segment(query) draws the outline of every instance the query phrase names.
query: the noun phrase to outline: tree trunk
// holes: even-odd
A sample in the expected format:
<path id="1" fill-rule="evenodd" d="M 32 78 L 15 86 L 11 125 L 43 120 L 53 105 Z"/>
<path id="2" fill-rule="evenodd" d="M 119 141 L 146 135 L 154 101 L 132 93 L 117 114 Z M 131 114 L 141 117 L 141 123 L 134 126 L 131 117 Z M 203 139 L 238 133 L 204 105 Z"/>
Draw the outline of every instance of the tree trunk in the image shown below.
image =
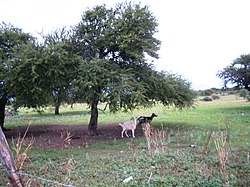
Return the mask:
<path id="1" fill-rule="evenodd" d="M 245 89 L 249 91 L 250 93 L 250 86 L 249 85 L 245 85 Z"/>
<path id="2" fill-rule="evenodd" d="M 60 104 L 56 103 L 55 106 L 55 115 L 60 115 L 60 111 L 59 113 L 60 109 Z"/>
<path id="3" fill-rule="evenodd" d="M 3 163 L 7 171 L 9 180 L 10 180 L 11 186 L 16 187 L 24 187 L 24 185 L 21 179 L 16 172 L 16 164 L 12 154 L 9 148 L 9 146 L 7 142 L 4 134 L 1 128 L 0 129 L 0 156 Z"/>
<path id="4" fill-rule="evenodd" d="M 4 98 L 0 99 L 0 125 L 2 129 L 3 130 L 4 130 L 4 126 L 5 114 L 5 108 L 7 101 L 7 99 L 2 99 Z"/>
<path id="5" fill-rule="evenodd" d="M 92 136 L 97 135 L 98 135 L 97 129 L 98 119 L 98 107 L 97 109 L 98 104 L 98 100 L 94 101 L 91 105 L 91 116 L 88 128 L 88 134 Z"/>
<path id="6" fill-rule="evenodd" d="M 61 103 L 60 96 L 59 94 L 54 96 L 53 97 L 53 98 L 55 109 L 54 113 L 55 111 L 55 115 L 60 115 L 60 107 Z"/>

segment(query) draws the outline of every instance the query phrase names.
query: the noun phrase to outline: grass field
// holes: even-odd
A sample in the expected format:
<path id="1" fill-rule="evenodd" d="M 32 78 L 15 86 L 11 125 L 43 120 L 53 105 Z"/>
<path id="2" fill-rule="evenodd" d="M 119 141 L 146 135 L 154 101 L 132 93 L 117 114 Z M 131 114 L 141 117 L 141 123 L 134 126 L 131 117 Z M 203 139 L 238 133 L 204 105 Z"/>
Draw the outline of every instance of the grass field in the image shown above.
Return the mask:
<path id="1" fill-rule="evenodd" d="M 250 103 L 240 97 L 233 95 L 227 95 L 211 102 L 197 102 L 196 108 L 180 110 L 166 107 L 160 105 L 147 109 L 144 108 L 127 113 L 120 112 L 115 114 L 111 114 L 106 111 L 100 111 L 99 118 L 99 124 L 115 124 L 122 121 L 128 121 L 132 116 L 149 115 L 153 112 L 157 113 L 158 117 L 154 119 L 153 126 L 160 131 L 155 132 L 154 138 L 119 139 L 111 140 L 107 142 L 101 142 L 83 147 L 76 147 L 71 149 L 57 150 L 40 149 L 33 146 L 27 153 L 30 159 L 24 163 L 22 172 L 47 179 L 75 186 L 212 186 L 250 186 L 250 140 Z M 32 125 L 46 124 L 47 125 L 55 124 L 68 125 L 87 125 L 90 117 L 89 110 L 86 105 L 82 105 L 78 104 L 72 109 L 66 106 L 61 109 L 61 116 L 53 116 L 53 110 L 49 108 L 41 115 L 31 110 L 21 109 L 20 114 L 16 116 L 7 117 L 5 127 L 10 128 L 26 125 L 32 120 Z M 24 179 L 27 186 L 61 186 L 52 183 L 25 176 Z M 7 182 L 6 176 L 2 168 L 0 176 L 0 181 L 4 186 Z M 133 179 L 126 184 L 122 181 L 131 176 Z M 9 145 L 13 148 L 13 143 Z M 151 142 L 151 148 L 148 147 Z"/>

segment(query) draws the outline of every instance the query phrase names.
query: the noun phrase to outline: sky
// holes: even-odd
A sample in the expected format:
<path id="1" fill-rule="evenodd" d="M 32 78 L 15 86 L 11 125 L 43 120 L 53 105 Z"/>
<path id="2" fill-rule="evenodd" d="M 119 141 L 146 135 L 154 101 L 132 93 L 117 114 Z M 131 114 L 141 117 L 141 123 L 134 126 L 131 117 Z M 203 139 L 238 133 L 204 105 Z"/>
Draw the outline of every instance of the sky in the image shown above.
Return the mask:
<path id="1" fill-rule="evenodd" d="M 212 88 L 221 88 L 224 82 L 216 76 L 218 72 L 230 64 L 241 55 L 250 53 L 250 26 L 249 22 L 250 16 L 250 0 L 140 0 L 142 1 L 134 0 L 131 2 L 141 2 L 142 5 L 148 5 L 149 9 L 156 18 L 158 22 L 158 33 L 154 36 L 162 42 L 159 52 L 160 59 L 154 60 L 155 69 L 159 71 L 163 70 L 180 75 L 185 79 L 191 83 L 191 87 L 196 90 L 202 90 Z M 0 22 L 4 21 L 22 29 L 26 32 L 30 33 L 34 36 L 39 36 L 39 33 L 49 33 L 59 28 L 73 26 L 79 23 L 82 15 L 84 11 L 96 5 L 100 5 L 105 4 L 112 7 L 124 0 L 21 0 L 0 0 Z"/>

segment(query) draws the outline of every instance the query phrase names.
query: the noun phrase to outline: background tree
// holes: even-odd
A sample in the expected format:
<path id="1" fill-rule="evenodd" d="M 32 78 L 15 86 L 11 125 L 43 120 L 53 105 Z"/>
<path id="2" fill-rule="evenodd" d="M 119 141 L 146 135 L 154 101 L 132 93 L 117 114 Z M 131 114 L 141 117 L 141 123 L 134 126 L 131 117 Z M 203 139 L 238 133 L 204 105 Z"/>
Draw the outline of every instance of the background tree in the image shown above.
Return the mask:
<path id="1" fill-rule="evenodd" d="M 43 63 L 46 68 L 44 75 L 49 83 L 48 83 L 47 87 L 52 99 L 52 103 L 55 108 L 55 114 L 59 116 L 59 109 L 62 103 L 72 103 L 72 94 L 71 90 L 72 82 L 76 75 L 76 71 L 78 67 L 79 62 L 79 58 L 71 52 L 71 47 L 69 42 L 69 38 L 70 32 L 63 28 L 45 36 L 43 59 Z"/>
<path id="2" fill-rule="evenodd" d="M 10 24 L 9 24 L 4 23 L 4 22 L 0 24 L 0 61 L 1 59 L 0 66 L 0 125 L 3 129 L 5 114 L 5 107 L 9 99 L 13 98 L 13 96 L 10 79 L 8 79 L 12 76 L 11 71 L 13 68 L 14 57 L 13 54 L 16 48 L 28 42 L 34 38 L 29 34 L 25 33 L 22 32 L 22 30 Z"/>
<path id="3" fill-rule="evenodd" d="M 48 68 L 44 62 L 44 46 L 38 43 L 34 40 L 20 46 L 15 50 L 13 63 L 13 67 L 10 72 L 12 74 L 8 78 L 10 82 L 10 86 L 15 99 L 18 106 L 21 106 L 38 109 L 40 107 L 46 106 L 50 102 L 49 87 L 49 80 L 45 75 Z"/>
<path id="4" fill-rule="evenodd" d="M 250 54 L 246 54 L 248 55 L 241 55 L 239 58 L 235 59 L 233 63 L 225 68 L 217 74 L 218 77 L 224 80 L 224 84 L 226 87 L 229 82 L 239 88 L 243 88 L 249 91 L 250 91 Z"/>
<path id="5" fill-rule="evenodd" d="M 156 18 L 152 15 L 147 6 L 141 7 L 141 4 L 123 3 L 117 5 L 114 9 L 108 8 L 104 5 L 95 7 L 91 10 L 85 11 L 82 17 L 82 21 L 75 27 L 72 46 L 75 46 L 74 51 L 83 59 L 78 72 L 78 77 L 74 83 L 75 87 L 74 91 L 79 96 L 85 99 L 91 109 L 91 116 L 89 124 L 89 130 L 90 134 L 96 134 L 98 121 L 98 103 L 105 102 L 112 112 L 122 108 L 128 110 L 142 105 L 147 106 L 157 101 L 161 101 L 165 105 L 173 104 L 177 107 L 184 107 L 193 105 L 194 95 L 190 88 L 188 83 L 177 76 L 172 75 L 168 75 L 154 71 L 151 65 L 147 61 L 145 57 L 158 58 L 157 49 L 158 51 L 161 42 L 153 36 L 157 31 L 157 25 Z"/>
<path id="6" fill-rule="evenodd" d="M 75 72 L 78 67 L 78 59 L 72 52 L 68 37 L 68 32 L 63 28 L 45 36 L 44 37 L 44 41 L 40 43 L 33 41 L 21 46 L 15 50 L 15 57 L 11 73 L 10 80 L 12 89 L 15 94 L 16 102 L 19 106 L 38 108 L 49 105 L 53 105 L 55 108 L 55 114 L 59 115 L 59 108 L 62 103 L 71 103 L 72 97 L 72 92 L 70 88 L 72 86 L 72 82 L 76 74 Z"/>

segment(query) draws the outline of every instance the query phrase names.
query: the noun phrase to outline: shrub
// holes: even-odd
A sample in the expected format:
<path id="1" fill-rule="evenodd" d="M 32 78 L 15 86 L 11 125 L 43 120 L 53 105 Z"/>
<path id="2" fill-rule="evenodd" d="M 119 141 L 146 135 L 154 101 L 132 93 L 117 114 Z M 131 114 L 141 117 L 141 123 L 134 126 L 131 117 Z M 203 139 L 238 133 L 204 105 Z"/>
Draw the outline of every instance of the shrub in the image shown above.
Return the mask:
<path id="1" fill-rule="evenodd" d="M 220 96 L 213 94 L 212 97 L 213 100 L 217 100 L 220 99 Z"/>
<path id="2" fill-rule="evenodd" d="M 239 92 L 240 97 L 246 98 L 249 102 L 250 100 L 250 92 L 245 89 L 241 89 Z"/>
<path id="3" fill-rule="evenodd" d="M 200 100 L 202 101 L 212 101 L 212 98 L 210 97 L 205 97 Z"/>

